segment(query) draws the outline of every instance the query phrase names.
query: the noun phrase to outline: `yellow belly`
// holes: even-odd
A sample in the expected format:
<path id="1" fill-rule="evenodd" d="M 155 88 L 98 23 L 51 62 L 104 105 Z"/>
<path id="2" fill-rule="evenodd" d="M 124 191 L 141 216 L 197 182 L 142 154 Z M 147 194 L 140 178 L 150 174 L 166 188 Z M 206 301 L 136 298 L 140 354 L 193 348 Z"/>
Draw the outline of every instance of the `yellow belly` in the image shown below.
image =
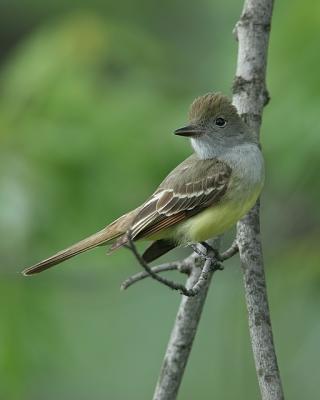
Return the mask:
<path id="1" fill-rule="evenodd" d="M 251 209 L 255 203 L 259 194 L 260 193 L 256 193 L 245 201 L 240 203 L 230 202 L 218 204 L 212 207 L 207 209 L 177 226 L 175 230 L 174 235 L 182 245 L 189 242 L 201 242 L 224 233 L 229 229 Z"/>

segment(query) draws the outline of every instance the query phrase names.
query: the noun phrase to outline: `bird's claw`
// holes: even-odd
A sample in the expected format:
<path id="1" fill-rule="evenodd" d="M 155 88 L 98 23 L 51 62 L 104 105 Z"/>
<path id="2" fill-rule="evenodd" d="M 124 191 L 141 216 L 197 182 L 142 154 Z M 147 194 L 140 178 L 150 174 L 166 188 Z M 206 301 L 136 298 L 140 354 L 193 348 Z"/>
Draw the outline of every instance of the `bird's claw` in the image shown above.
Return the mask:
<path id="1" fill-rule="evenodd" d="M 212 268 L 216 270 L 223 270 L 224 268 L 221 263 L 220 260 L 220 255 L 218 251 L 206 243 L 205 244 L 205 245 L 201 243 L 202 247 L 205 249 L 206 253 L 203 252 L 199 246 L 195 245 L 192 244 L 191 247 L 194 251 L 201 259 L 205 261 L 210 260 L 212 263 Z"/>

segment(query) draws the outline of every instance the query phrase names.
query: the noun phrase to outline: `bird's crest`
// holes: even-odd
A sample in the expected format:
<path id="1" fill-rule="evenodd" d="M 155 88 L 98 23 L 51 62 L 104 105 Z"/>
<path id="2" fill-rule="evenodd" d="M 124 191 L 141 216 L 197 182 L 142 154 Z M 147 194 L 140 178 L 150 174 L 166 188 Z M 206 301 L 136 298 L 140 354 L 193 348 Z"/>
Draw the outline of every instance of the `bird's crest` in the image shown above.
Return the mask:
<path id="1" fill-rule="evenodd" d="M 204 95 L 196 98 L 193 102 L 190 107 L 189 114 L 189 121 L 195 121 L 204 120 L 212 117 L 219 116 L 231 116 L 238 115 L 236 108 L 232 104 L 229 98 L 220 93 L 208 93 Z"/>

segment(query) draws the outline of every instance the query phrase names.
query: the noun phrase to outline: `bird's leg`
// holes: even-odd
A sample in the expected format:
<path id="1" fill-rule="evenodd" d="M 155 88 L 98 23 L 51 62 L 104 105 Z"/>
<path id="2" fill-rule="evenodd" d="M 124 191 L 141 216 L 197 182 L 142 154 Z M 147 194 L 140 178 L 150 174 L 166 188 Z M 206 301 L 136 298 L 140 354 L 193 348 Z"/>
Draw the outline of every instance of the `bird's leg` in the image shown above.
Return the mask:
<path id="1" fill-rule="evenodd" d="M 201 257 L 201 258 L 206 259 L 208 258 L 205 249 L 202 250 L 204 250 L 203 252 L 199 245 L 200 244 L 190 244 L 189 246 L 195 253 Z"/>
<path id="2" fill-rule="evenodd" d="M 219 251 L 215 249 L 207 243 L 205 242 L 201 242 L 197 244 L 191 244 L 190 246 L 196 254 L 198 254 L 202 259 L 207 260 L 212 260 L 214 265 L 215 265 L 215 269 L 218 269 L 223 270 L 223 269 L 222 265 L 218 262 L 222 260 L 221 259 Z"/>

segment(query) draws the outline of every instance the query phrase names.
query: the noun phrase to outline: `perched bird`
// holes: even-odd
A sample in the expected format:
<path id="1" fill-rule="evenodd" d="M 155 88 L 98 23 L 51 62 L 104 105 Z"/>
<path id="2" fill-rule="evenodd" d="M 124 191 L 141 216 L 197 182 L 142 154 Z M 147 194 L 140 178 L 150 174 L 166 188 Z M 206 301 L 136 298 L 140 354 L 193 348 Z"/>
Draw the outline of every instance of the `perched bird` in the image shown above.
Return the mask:
<path id="1" fill-rule="evenodd" d="M 150 262 L 177 246 L 195 244 L 224 233 L 252 208 L 261 192 L 264 181 L 264 161 L 256 139 L 242 120 L 228 98 L 219 93 L 209 93 L 195 99 L 190 108 L 188 125 L 175 131 L 176 135 L 184 136 L 190 138 L 194 153 L 175 168 L 164 180 L 153 194 L 139 207 L 122 216 L 98 232 L 58 253 L 24 270 L 23 275 L 35 274 L 62 262 L 78 254 L 104 244 L 112 244 L 111 251 L 128 243 L 128 231 L 134 241 L 145 239 L 153 242 L 142 255 L 145 261 Z"/>

